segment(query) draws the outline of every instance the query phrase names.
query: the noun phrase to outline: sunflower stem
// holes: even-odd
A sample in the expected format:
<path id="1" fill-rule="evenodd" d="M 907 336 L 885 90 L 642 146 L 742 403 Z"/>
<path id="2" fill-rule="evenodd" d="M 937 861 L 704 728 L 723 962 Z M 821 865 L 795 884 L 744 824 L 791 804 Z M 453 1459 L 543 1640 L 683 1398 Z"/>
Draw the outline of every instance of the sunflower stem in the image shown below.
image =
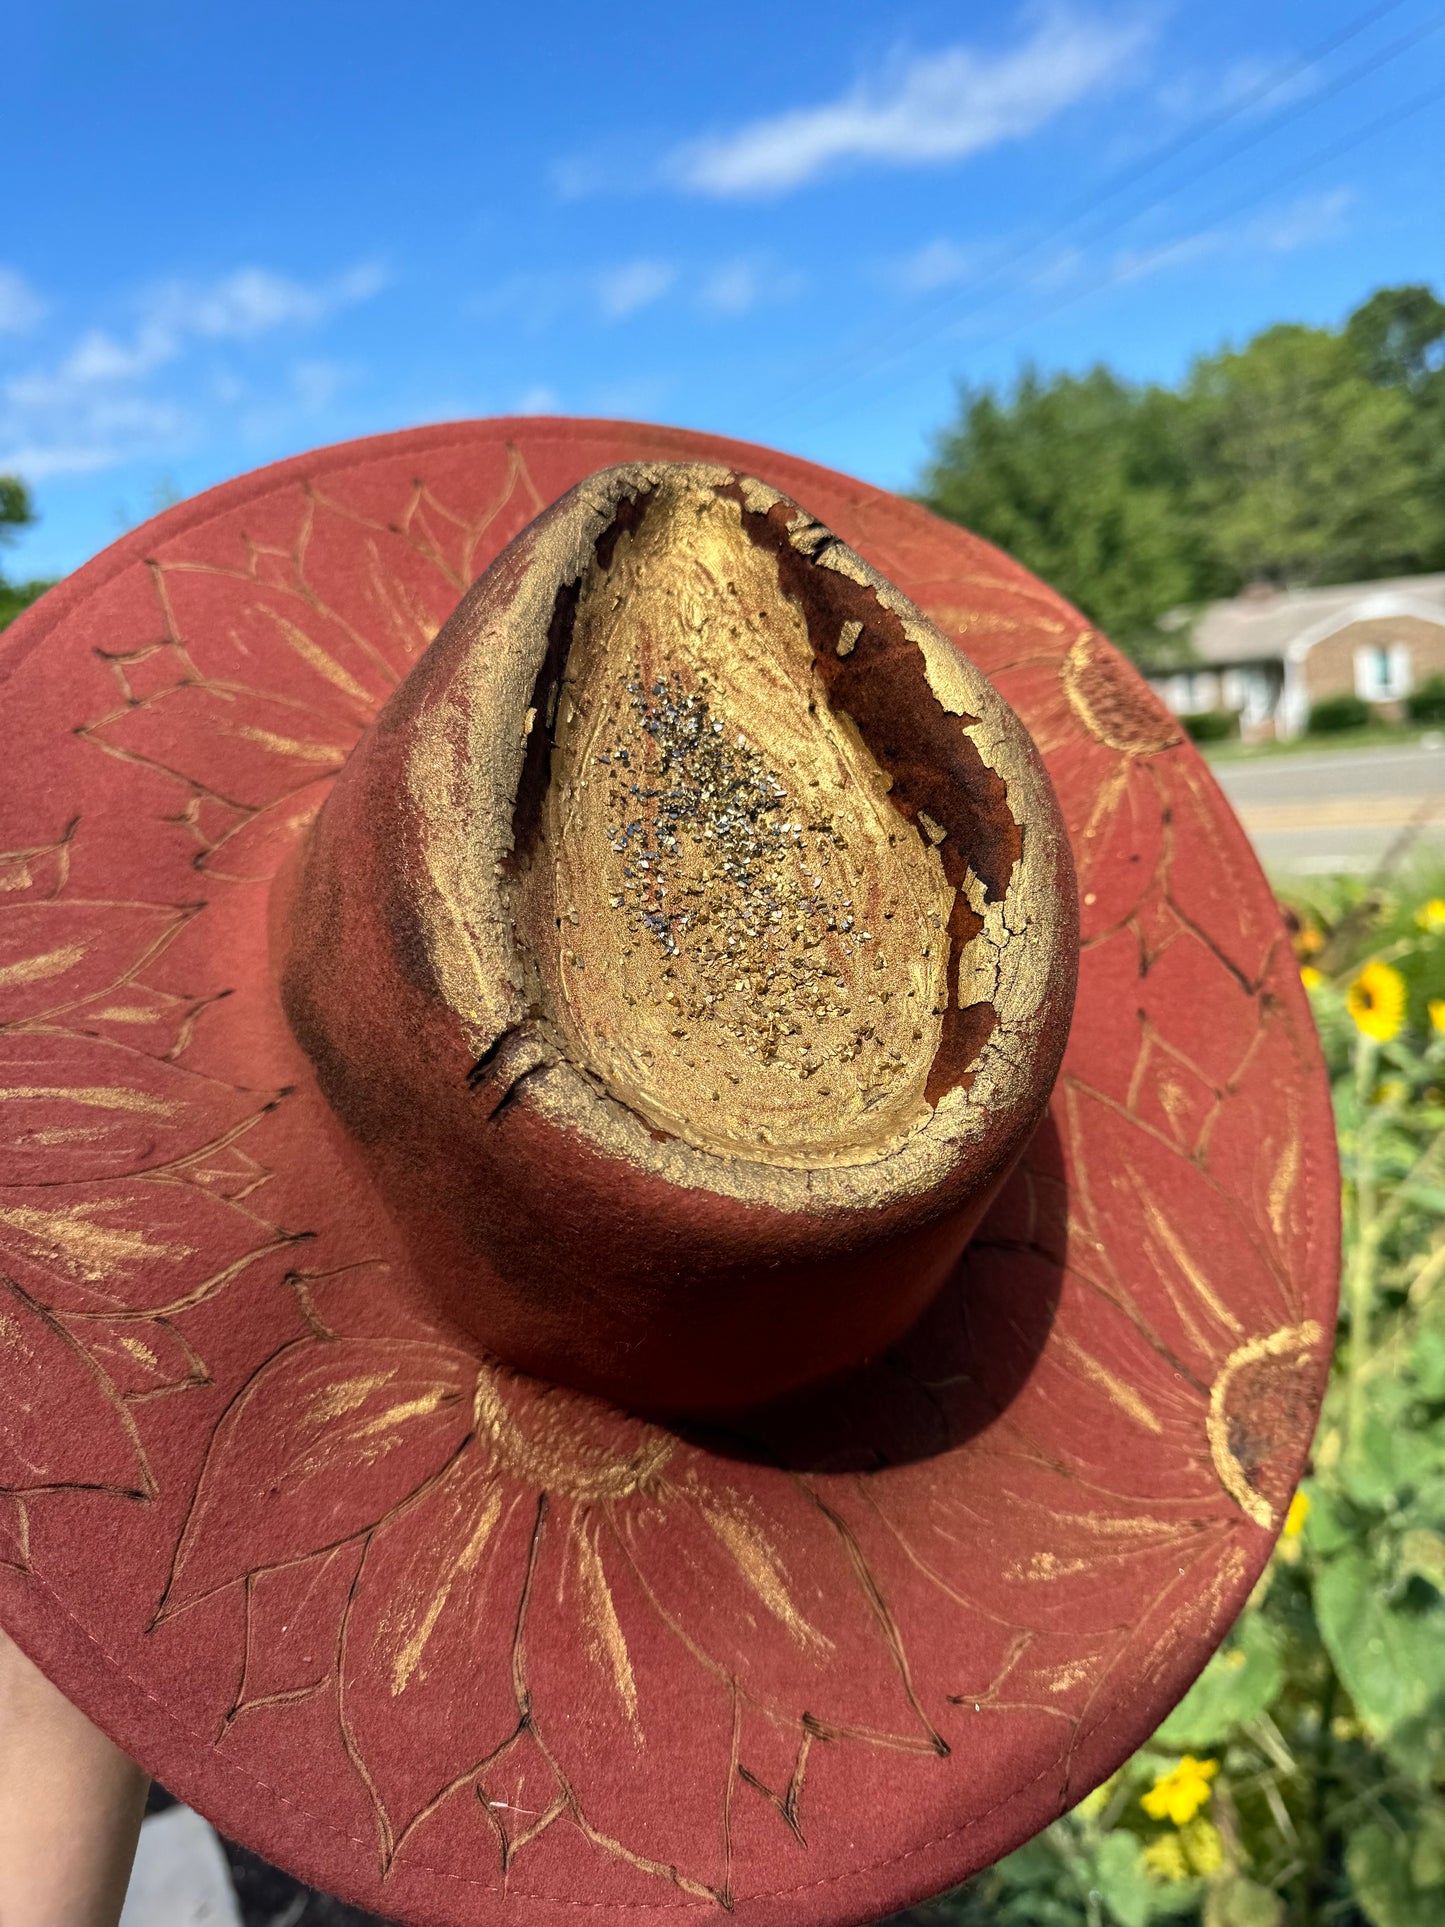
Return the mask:
<path id="1" fill-rule="evenodd" d="M 1356 1456 L 1362 1448 L 1375 1260 L 1380 1233 L 1374 1160 L 1375 1123 L 1370 1108 L 1378 1051 L 1373 1039 L 1362 1032 L 1356 1038 L 1356 1085 L 1360 1119 L 1357 1129 L 1354 1178 L 1355 1238 L 1350 1258 L 1346 1293 L 1351 1327 L 1347 1369 L 1346 1452 Z"/>

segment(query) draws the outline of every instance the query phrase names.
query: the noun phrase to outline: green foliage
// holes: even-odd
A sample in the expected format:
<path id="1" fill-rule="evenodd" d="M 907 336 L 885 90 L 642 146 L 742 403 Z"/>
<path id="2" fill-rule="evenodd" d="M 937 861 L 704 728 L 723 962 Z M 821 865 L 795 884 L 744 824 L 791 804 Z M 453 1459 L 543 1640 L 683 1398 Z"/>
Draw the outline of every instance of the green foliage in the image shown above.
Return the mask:
<path id="1" fill-rule="evenodd" d="M 1307 732 L 1311 734 L 1335 733 L 1362 727 L 1369 722 L 1371 713 L 1368 704 L 1355 695 L 1343 693 L 1320 700 L 1310 708 L 1307 721 Z"/>
<path id="2" fill-rule="evenodd" d="M 1239 725 L 1238 717 L 1234 712 L 1226 710 L 1214 710 L 1183 715 L 1178 719 L 1194 742 L 1214 742 L 1229 739 L 1238 734 Z"/>
<path id="3" fill-rule="evenodd" d="M 1123 642 L 1150 632 L 1161 611 L 1198 600 L 1225 585 L 1216 582 L 1189 513 L 1187 454 L 1180 399 L 1159 388 L 1137 389 L 1100 366 L 1082 377 L 1060 375 L 1047 380 L 1027 369 L 1009 396 L 978 389 L 962 392 L 959 423 L 942 437 L 924 481 L 928 505 L 995 541 L 1081 606 L 1087 615 Z"/>
<path id="4" fill-rule="evenodd" d="M 1283 324 L 1264 331 L 1243 348 L 1199 360 L 1188 382 L 1196 504 L 1211 530 L 1214 553 L 1232 581 L 1269 580 L 1287 584 L 1355 580 L 1427 567 L 1437 530 L 1411 435 L 1412 403 L 1405 390 L 1373 385 L 1341 333 Z"/>
<path id="5" fill-rule="evenodd" d="M 1127 383 L 1105 368 L 1047 377 L 1027 368 L 1010 390 L 963 389 L 956 422 L 939 436 L 921 488 L 928 505 L 995 541 L 1068 596 L 1117 642 L 1160 663 L 1188 652 L 1183 630 L 1160 628 L 1161 618 L 1260 579 L 1295 586 L 1445 567 L 1445 306 L 1424 286 L 1378 290 L 1336 330 L 1283 324 L 1197 361 L 1177 389 Z"/>
<path id="6" fill-rule="evenodd" d="M 32 524 L 35 518 L 28 491 L 18 478 L 0 475 L 0 545 L 13 541 L 20 529 Z M 11 583 L 0 573 L 0 630 L 8 624 L 52 585 L 47 581 L 32 581 L 21 584 Z"/>
<path id="7" fill-rule="evenodd" d="M 1285 905 L 1332 1077 L 1344 1187 L 1345 1285 L 1335 1366 L 1309 1471 L 1270 1566 L 1230 1636 L 1146 1747 L 1059 1823 L 960 1891 L 904 1919 L 933 1927 L 1155 1927 L 1440 1927 L 1445 1921 L 1445 873 L 1422 872 L 1371 886 L 1352 878 L 1313 879 Z M 1184 1755 L 1218 1767 L 1183 1828 L 1148 1817 L 1140 1797 Z M 1398 975 L 1389 1015 L 1367 1035 L 1352 1017 L 1351 987 L 1365 968 Z"/>
<path id="8" fill-rule="evenodd" d="M 1435 673 L 1425 679 L 1409 697 L 1406 704 L 1407 712 L 1412 721 L 1427 724 L 1445 722 L 1445 674 Z"/>

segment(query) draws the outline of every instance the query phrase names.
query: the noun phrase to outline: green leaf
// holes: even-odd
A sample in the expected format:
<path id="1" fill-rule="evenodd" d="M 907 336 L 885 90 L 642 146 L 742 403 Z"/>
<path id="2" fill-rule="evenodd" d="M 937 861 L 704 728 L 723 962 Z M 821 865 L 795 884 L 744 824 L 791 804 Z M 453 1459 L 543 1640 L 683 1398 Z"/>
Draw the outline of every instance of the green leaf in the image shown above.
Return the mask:
<path id="1" fill-rule="evenodd" d="M 1207 1894 L 1203 1914 L 1203 1927 L 1280 1927 L 1285 1915 L 1284 1904 L 1279 1895 L 1239 1874 L 1233 1874 L 1212 1885 Z"/>
<path id="2" fill-rule="evenodd" d="M 1283 1685 L 1284 1669 L 1276 1636 L 1258 1612 L 1251 1612 L 1239 1623 L 1226 1646 L 1213 1657 L 1184 1698 L 1158 1729 L 1154 1739 L 1168 1748 L 1196 1752 L 1217 1747 L 1238 1726 L 1257 1717 L 1270 1706 Z"/>
<path id="3" fill-rule="evenodd" d="M 1376 1821 L 1361 1826 L 1348 1841 L 1345 1858 L 1346 1868 L 1357 1901 L 1374 1927 L 1439 1927 L 1445 1912 L 1445 1888 L 1436 1879 L 1422 1885 L 1416 1878 L 1411 1842 Z"/>
<path id="4" fill-rule="evenodd" d="M 1424 1888 L 1445 1886 L 1445 1810 L 1433 1804 L 1421 1812 L 1411 1857 L 1411 1875 L 1417 1886 Z"/>
<path id="5" fill-rule="evenodd" d="M 1095 1855 L 1096 1883 L 1100 1895 L 1121 1927 L 1147 1927 L 1153 1913 L 1156 1891 L 1143 1864 L 1138 1841 L 1127 1830 L 1108 1834 L 1100 1844 Z"/>
<path id="6" fill-rule="evenodd" d="M 1354 1535 L 1337 1502 L 1315 1484 L 1309 1487 L 1311 1506 L 1305 1522 L 1304 1535 L 1307 1544 L 1314 1553 L 1328 1556 L 1351 1544 Z"/>
<path id="7" fill-rule="evenodd" d="M 1402 1481 L 1402 1469 L 1398 1462 L 1399 1431 L 1377 1414 L 1372 1412 L 1347 1450 L 1341 1468 L 1341 1479 L 1348 1496 L 1360 1505 L 1375 1510 L 1388 1510 L 1395 1501 Z"/>
<path id="8" fill-rule="evenodd" d="M 1407 1531 L 1400 1542 L 1400 1568 L 1402 1575 L 1418 1575 L 1445 1595 L 1445 1538 L 1432 1530 L 1421 1528 Z"/>
<path id="9" fill-rule="evenodd" d="M 1445 1329 L 1432 1325 L 1424 1328 L 1416 1338 L 1411 1355 L 1412 1372 L 1421 1396 L 1433 1401 L 1445 1399 Z"/>
<path id="10" fill-rule="evenodd" d="M 1315 1582 L 1315 1605 L 1320 1632 L 1339 1676 L 1350 1694 L 1362 1724 L 1379 1740 L 1407 1720 L 1418 1718 L 1445 1687 L 1445 1612 L 1411 1613 L 1394 1608 L 1384 1596 L 1365 1554 L 1351 1549 L 1328 1563 Z"/>

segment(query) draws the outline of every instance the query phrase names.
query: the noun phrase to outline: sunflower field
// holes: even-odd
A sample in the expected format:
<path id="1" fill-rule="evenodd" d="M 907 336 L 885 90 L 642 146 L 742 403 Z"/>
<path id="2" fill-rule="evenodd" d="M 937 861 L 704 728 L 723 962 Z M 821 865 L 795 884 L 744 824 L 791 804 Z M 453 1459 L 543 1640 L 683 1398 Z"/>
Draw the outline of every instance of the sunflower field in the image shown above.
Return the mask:
<path id="1" fill-rule="evenodd" d="M 1270 1565 L 1224 1646 L 1144 1749 L 1051 1829 L 958 1892 L 903 1916 L 893 1927 L 1257 1927 L 1445 1927 L 1445 874 L 1320 880 L 1284 892 L 1283 905 L 1330 1067 L 1343 1176 L 1345 1259 L 1335 1366 L 1311 1460 Z"/>

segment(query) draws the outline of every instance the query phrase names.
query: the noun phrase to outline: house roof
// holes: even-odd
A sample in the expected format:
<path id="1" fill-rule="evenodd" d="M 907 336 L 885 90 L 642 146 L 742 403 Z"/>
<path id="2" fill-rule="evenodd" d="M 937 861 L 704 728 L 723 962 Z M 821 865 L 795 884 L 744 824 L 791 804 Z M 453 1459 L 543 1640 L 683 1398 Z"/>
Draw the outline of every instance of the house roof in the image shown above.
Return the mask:
<path id="1" fill-rule="evenodd" d="M 1193 628 L 1192 641 L 1199 661 L 1216 664 L 1302 655 L 1314 643 L 1355 621 L 1412 614 L 1445 623 L 1445 572 L 1297 590 L 1252 591 L 1206 606 Z"/>

